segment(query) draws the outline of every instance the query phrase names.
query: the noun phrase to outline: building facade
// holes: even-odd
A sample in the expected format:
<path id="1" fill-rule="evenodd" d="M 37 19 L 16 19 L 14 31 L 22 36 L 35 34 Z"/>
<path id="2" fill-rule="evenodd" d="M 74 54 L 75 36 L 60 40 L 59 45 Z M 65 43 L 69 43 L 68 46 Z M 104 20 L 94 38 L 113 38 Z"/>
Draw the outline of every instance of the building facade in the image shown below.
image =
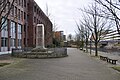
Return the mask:
<path id="1" fill-rule="evenodd" d="M 45 46 L 51 45 L 52 43 L 52 24 L 48 17 L 47 17 L 41 9 L 34 0 L 29 0 L 29 4 L 28 7 L 29 5 L 28 10 L 29 11 L 28 15 L 30 15 L 28 21 L 29 25 L 28 23 L 28 29 L 29 27 L 28 32 L 28 40 L 25 41 L 28 41 L 28 46 L 35 46 L 36 42 L 36 25 L 39 24 L 44 24 L 45 28 Z"/>
<path id="2" fill-rule="evenodd" d="M 64 35 L 64 31 L 57 31 L 55 32 L 54 33 L 54 45 L 61 47 L 67 46 L 66 41 L 66 35 Z"/>
<path id="3" fill-rule="evenodd" d="M 56 31 L 55 33 L 54 31 L 55 39 L 59 42 L 63 41 L 63 36 L 64 38 L 63 31 Z"/>
<path id="4" fill-rule="evenodd" d="M 44 13 L 34 0 L 15 0 L 14 4 L 6 21 L 2 26 L 5 26 L 5 29 L 4 27 L 2 31 L 1 29 L 0 36 L 0 51 L 11 51 L 13 47 L 14 48 L 18 48 L 31 47 L 35 47 L 36 45 L 36 28 L 37 24 L 44 24 L 45 28 L 45 45 L 48 46 L 46 45 L 51 45 L 52 43 L 52 23 L 49 19 Z M 4 17 L 5 15 L 3 12 L 1 19 L 2 17 L 2 21 L 4 21 Z M 11 4 L 11 0 L 8 1 L 10 1 L 9 3 Z M 7 6 L 6 9 L 5 11 L 7 11 Z"/>
<path id="5" fill-rule="evenodd" d="M 120 33 L 119 35 L 117 30 L 113 31 L 110 31 L 104 35 L 100 36 L 103 37 L 101 41 L 114 42 L 120 42 Z"/>

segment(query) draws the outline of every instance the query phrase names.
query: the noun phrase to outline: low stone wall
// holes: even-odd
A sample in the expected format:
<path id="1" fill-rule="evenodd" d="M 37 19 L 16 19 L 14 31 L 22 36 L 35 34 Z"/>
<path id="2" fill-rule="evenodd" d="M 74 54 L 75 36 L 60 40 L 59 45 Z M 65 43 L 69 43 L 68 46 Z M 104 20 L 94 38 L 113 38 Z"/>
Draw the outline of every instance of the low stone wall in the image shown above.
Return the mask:
<path id="1" fill-rule="evenodd" d="M 31 52 L 31 50 L 30 49 L 26 50 L 28 49 L 24 50 L 26 49 L 14 49 L 12 50 L 12 54 L 11 55 L 15 57 L 19 57 L 28 58 L 53 58 L 64 57 L 68 56 L 67 53 L 67 48 L 51 48 L 47 49 L 49 51 L 44 52 Z"/>
<path id="2" fill-rule="evenodd" d="M 53 51 L 55 51 L 53 52 L 57 55 L 67 55 L 67 48 L 51 48 L 48 50 Z"/>

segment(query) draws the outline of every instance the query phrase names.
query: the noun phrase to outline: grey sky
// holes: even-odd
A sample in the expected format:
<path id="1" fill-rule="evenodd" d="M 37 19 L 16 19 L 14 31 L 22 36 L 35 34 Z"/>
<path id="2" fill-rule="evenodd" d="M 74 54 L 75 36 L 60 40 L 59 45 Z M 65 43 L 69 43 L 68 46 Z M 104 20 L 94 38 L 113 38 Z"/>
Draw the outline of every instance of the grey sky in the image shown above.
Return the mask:
<path id="1" fill-rule="evenodd" d="M 70 34 L 74 34 L 76 29 L 75 21 L 76 19 L 76 21 L 80 19 L 81 14 L 79 12 L 78 8 L 82 8 L 83 6 L 87 6 L 88 4 L 88 2 L 89 4 L 91 0 L 35 0 L 44 12 L 46 12 L 46 4 L 48 5 L 49 13 L 51 14 L 50 17 L 51 21 L 54 22 L 55 20 L 56 25 L 57 23 L 58 29 L 56 30 L 60 31 L 58 30 L 63 30 L 66 35 Z"/>

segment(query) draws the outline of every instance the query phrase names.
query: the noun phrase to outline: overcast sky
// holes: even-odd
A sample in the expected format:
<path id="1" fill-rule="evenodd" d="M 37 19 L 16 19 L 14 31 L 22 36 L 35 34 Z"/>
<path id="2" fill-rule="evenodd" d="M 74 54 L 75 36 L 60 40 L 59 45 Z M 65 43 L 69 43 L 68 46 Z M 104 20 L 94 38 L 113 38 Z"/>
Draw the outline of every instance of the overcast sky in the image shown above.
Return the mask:
<path id="1" fill-rule="evenodd" d="M 67 35 L 70 34 L 75 34 L 76 27 L 75 23 L 75 19 L 77 21 L 79 20 L 81 15 L 79 10 L 77 9 L 79 8 L 83 8 L 83 7 L 88 5 L 89 4 L 91 0 L 35 0 L 37 3 L 46 14 L 46 3 L 48 6 L 48 8 L 50 15 L 51 13 L 50 17 L 51 21 L 56 23 L 58 28 L 57 30 L 59 31 L 61 30 L 65 32 L 63 33 Z"/>

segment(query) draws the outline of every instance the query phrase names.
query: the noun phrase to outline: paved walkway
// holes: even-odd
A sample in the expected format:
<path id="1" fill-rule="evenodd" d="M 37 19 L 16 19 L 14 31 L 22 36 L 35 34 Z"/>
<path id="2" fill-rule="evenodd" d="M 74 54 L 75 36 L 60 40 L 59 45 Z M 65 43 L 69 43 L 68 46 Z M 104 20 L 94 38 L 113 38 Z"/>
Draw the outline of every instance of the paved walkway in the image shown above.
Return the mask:
<path id="1" fill-rule="evenodd" d="M 120 80 L 120 73 L 108 67 L 101 63 L 101 61 L 95 59 L 85 54 L 81 51 L 76 49 L 68 49 L 68 54 L 69 56 L 64 58 L 48 59 L 30 59 L 20 60 L 20 62 L 19 63 L 15 63 L 11 65 L 0 68 L 0 80 Z"/>

